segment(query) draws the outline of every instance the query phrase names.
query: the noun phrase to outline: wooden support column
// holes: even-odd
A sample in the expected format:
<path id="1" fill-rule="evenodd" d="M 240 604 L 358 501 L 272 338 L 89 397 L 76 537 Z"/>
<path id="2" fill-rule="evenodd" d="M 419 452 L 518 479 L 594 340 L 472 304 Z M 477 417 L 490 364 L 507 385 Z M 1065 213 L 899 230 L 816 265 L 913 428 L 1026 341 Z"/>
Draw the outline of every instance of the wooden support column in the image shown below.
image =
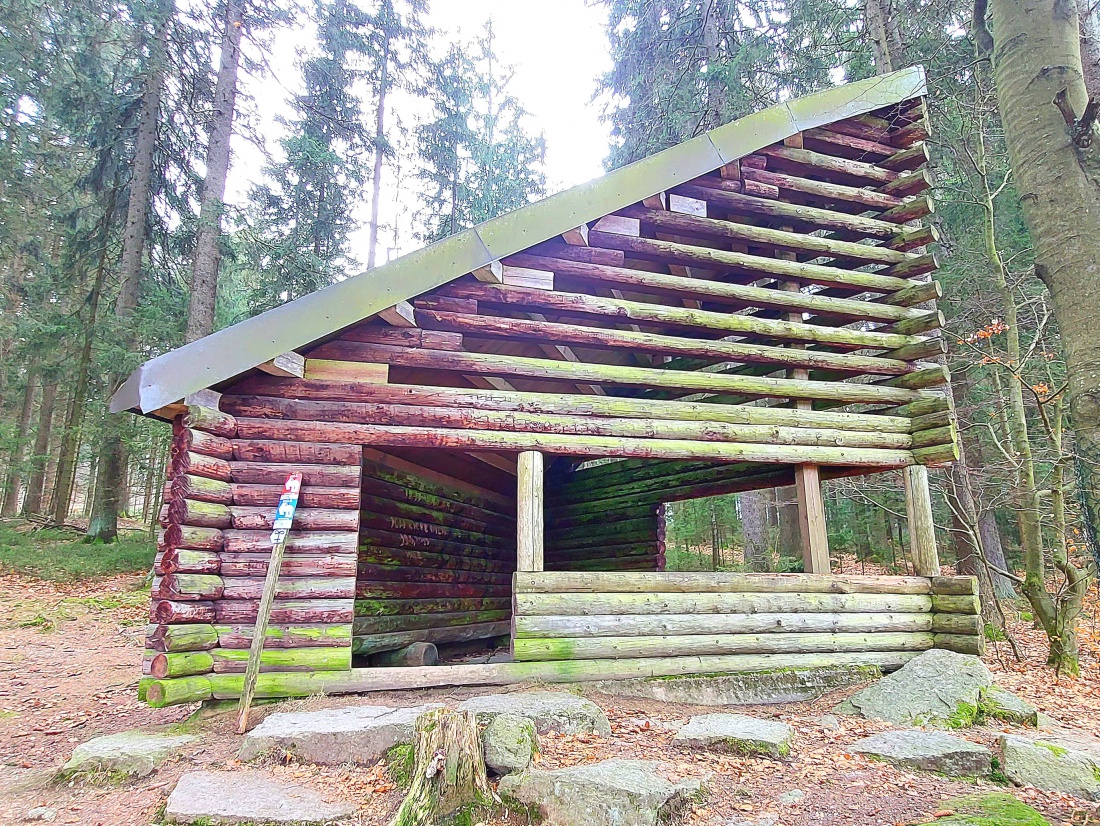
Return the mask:
<path id="1" fill-rule="evenodd" d="M 940 576 L 940 567 L 936 542 L 927 467 L 921 465 L 912 465 L 903 469 L 910 541 L 910 550 L 916 574 L 920 576 Z"/>
<path id="2" fill-rule="evenodd" d="M 525 451 L 518 454 L 517 483 L 517 570 L 524 572 L 543 572 L 544 546 L 544 524 L 543 453 L 536 451 Z"/>

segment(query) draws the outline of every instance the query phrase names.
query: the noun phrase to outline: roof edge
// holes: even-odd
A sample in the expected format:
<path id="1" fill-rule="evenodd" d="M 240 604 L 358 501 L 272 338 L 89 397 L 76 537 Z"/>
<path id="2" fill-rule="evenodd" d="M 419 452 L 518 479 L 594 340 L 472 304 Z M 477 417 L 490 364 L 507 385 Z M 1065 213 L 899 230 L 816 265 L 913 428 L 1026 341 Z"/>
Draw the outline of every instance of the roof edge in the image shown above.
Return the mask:
<path id="1" fill-rule="evenodd" d="M 833 88 L 781 103 L 718 127 L 692 139 L 554 195 L 519 208 L 376 267 L 153 358 L 136 369 L 110 400 L 110 412 L 132 411 L 148 414 L 199 390 L 220 384 L 280 355 L 337 332 L 399 302 L 420 295 L 473 270 L 703 174 L 806 129 L 841 120 L 927 93 L 924 67 L 916 66 Z"/>

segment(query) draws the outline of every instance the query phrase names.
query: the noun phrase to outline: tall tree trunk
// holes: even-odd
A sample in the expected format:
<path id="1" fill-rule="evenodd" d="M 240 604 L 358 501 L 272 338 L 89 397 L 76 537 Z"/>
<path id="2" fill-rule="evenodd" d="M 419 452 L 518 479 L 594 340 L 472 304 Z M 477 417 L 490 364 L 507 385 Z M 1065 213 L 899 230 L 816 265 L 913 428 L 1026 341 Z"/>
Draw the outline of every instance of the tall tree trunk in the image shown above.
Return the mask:
<path id="1" fill-rule="evenodd" d="M 1100 96 L 1100 4 L 1095 0 L 1077 0 L 1077 5 L 1080 24 L 1080 45 L 1085 86 L 1091 96 Z"/>
<path id="2" fill-rule="evenodd" d="M 151 199 L 153 167 L 164 78 L 167 28 L 174 5 L 169 1 L 160 8 L 155 27 L 134 148 L 133 166 L 120 262 L 120 287 L 115 306 L 115 314 L 123 344 L 128 350 L 135 341 L 129 320 L 141 297 L 141 285 L 146 228 Z M 88 541 L 113 542 L 117 536 L 119 505 L 122 500 L 127 455 L 122 433 L 123 423 L 121 417 L 108 413 L 104 417 L 95 489 L 97 493 L 86 537 Z M 125 380 L 125 371 L 117 371 L 113 377 L 110 388 L 115 389 Z"/>
<path id="3" fill-rule="evenodd" d="M 770 549 L 768 545 L 769 528 L 767 514 L 767 491 L 748 491 L 739 495 L 745 563 L 752 571 L 767 571 L 771 569 Z"/>
<path id="4" fill-rule="evenodd" d="M 220 66 L 215 91 L 211 127 L 206 157 L 206 174 L 203 182 L 198 230 L 196 235 L 189 310 L 185 339 L 189 343 L 213 332 L 219 269 L 221 256 L 220 244 L 224 195 L 230 160 L 230 143 L 234 117 L 245 0 L 228 0 L 221 46 Z"/>
<path id="5" fill-rule="evenodd" d="M 48 459 L 50 455 L 50 440 L 58 385 L 55 378 L 44 377 L 39 407 L 35 442 L 33 448 L 33 468 L 29 478 L 27 494 L 23 504 L 23 513 L 27 515 L 41 513 L 46 509 L 44 499 L 46 480 L 49 476 Z"/>
<path id="6" fill-rule="evenodd" d="M 9 470 L 5 482 L 3 502 L 0 506 L 0 516 L 8 517 L 13 516 L 18 512 L 20 495 L 22 491 L 25 455 L 33 414 L 34 401 L 37 388 L 37 376 L 28 369 L 23 400 L 18 421 L 15 444 L 9 457 Z"/>
<path id="7" fill-rule="evenodd" d="M 1068 123 L 1054 101 L 1063 99 L 1065 111 L 1081 119 L 1090 103 L 1082 65 L 1077 6 L 1064 0 L 990 0 L 994 37 L 993 63 L 999 109 L 1024 217 L 1034 245 L 1036 274 L 1049 288 L 1066 356 L 1069 403 L 1082 472 L 1087 521 L 1093 543 L 1100 535 L 1100 337 L 1095 334 L 1095 307 L 1100 306 L 1100 143 L 1093 140 L 1096 130 L 1092 121 Z M 1023 589 L 1051 641 L 1049 663 L 1059 670 L 1078 671 L 1076 627 L 1067 617 L 1079 609 L 1088 580 L 1055 548 L 1052 559 L 1067 580 L 1061 610 L 1045 587 L 1044 560 L 1025 543 L 1026 580 Z M 1038 526 L 1026 525 L 1027 531 L 1038 531 Z"/>
<path id="8" fill-rule="evenodd" d="M 794 486 L 776 489 L 776 496 L 778 527 L 778 547 L 780 556 L 784 556 L 797 559 L 802 557 L 801 532 L 799 524 L 797 494 Z"/>
<path id="9" fill-rule="evenodd" d="M 866 33 L 870 37 L 876 73 L 882 75 L 903 67 L 905 60 L 892 0 L 864 0 L 863 9 L 864 25 Z"/>
<path id="10" fill-rule="evenodd" d="M 390 48 L 389 33 L 387 32 L 384 38 L 375 127 L 371 212 L 369 231 L 367 269 L 373 269 L 376 264 L 376 255 L 379 227 L 379 215 L 385 139 L 385 110 L 388 88 L 388 81 Z"/>

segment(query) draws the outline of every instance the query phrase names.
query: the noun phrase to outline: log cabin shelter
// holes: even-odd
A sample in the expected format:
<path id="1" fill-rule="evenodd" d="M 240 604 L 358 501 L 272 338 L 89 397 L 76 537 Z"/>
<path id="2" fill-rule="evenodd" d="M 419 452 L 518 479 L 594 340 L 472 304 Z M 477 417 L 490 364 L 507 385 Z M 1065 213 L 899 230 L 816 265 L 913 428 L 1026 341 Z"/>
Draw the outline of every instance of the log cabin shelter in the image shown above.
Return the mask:
<path id="1" fill-rule="evenodd" d="M 305 474 L 267 633 L 257 696 L 466 684 L 629 678 L 842 664 L 894 667 L 935 645 L 969 651 L 981 644 L 973 580 L 939 577 L 925 473 L 956 458 L 956 433 L 946 389 L 932 228 L 924 73 L 912 68 L 781 103 L 159 356 L 133 372 L 111 406 L 172 422 L 173 440 L 156 560 L 143 691 L 153 705 L 239 695 L 268 561 L 275 506 L 288 471 Z M 665 573 L 666 502 L 792 484 L 796 487 L 806 574 Z M 831 575 L 820 481 L 889 469 L 904 469 L 917 576 L 864 578 Z M 400 668 L 392 653 L 418 642 L 443 649 L 504 637 L 508 653 L 493 660 Z"/>

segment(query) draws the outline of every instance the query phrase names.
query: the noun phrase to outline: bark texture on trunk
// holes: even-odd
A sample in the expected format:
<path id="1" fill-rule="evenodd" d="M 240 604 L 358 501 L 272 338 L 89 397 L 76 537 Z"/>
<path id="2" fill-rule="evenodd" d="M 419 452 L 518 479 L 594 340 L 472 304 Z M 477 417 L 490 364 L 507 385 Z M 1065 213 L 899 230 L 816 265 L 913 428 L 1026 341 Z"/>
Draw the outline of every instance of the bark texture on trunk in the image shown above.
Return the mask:
<path id="1" fill-rule="evenodd" d="M 1082 473 L 1082 486 L 1089 525 L 1094 541 L 1100 529 L 1100 337 L 1095 335 L 1095 307 L 1100 305 L 1100 141 L 1084 147 L 1076 145 L 1059 110 L 1052 103 L 1061 93 L 1079 117 L 1088 101 L 1080 48 L 1080 31 L 1076 4 L 1062 0 L 992 0 L 990 7 L 994 37 L 993 62 L 998 102 L 1016 183 L 1035 249 L 1036 273 L 1049 288 L 1065 351 L 1068 377 L 1068 396 Z M 1051 612 L 1051 599 L 1045 589 L 1043 560 L 1030 559 L 1024 589 L 1051 639 L 1050 664 L 1062 670 L 1077 671 L 1075 627 L 1063 611 Z M 1067 599 L 1076 602 L 1087 584 L 1079 572 L 1055 551 L 1053 560 L 1067 580 Z"/>
<path id="2" fill-rule="evenodd" d="M 23 515 L 43 513 L 46 506 L 45 497 L 46 479 L 50 477 L 49 469 L 50 441 L 58 386 L 56 379 L 44 379 L 39 406 L 39 412 L 32 458 L 33 466 L 29 479 L 27 493 L 23 506 Z"/>
<path id="3" fill-rule="evenodd" d="M 5 482 L 3 502 L 0 506 L 0 516 L 8 517 L 17 514 L 23 485 L 25 449 L 29 436 L 37 385 L 37 377 L 32 373 L 27 376 L 23 400 L 18 421 L 15 445 L 9 457 L 9 469 Z"/>
<path id="4" fill-rule="evenodd" d="M 767 571 L 771 569 L 770 549 L 768 545 L 768 527 L 766 491 L 750 491 L 739 495 L 745 563 L 752 571 Z"/>
<path id="5" fill-rule="evenodd" d="M 385 139 L 385 111 L 388 88 L 389 58 L 390 42 L 388 32 L 384 39 L 375 128 L 372 185 L 371 213 L 369 225 L 368 257 L 367 269 L 375 268 L 379 226 L 379 215 Z"/>
<path id="6" fill-rule="evenodd" d="M 185 340 L 189 343 L 213 332 L 221 250 L 220 245 L 224 194 L 230 159 L 230 144 L 233 126 L 244 11 L 244 0 L 229 0 L 226 11 L 224 32 L 221 42 L 221 57 L 215 92 L 210 134 L 206 157 L 206 174 L 203 182 L 199 223 L 195 243 L 189 311 Z"/>

